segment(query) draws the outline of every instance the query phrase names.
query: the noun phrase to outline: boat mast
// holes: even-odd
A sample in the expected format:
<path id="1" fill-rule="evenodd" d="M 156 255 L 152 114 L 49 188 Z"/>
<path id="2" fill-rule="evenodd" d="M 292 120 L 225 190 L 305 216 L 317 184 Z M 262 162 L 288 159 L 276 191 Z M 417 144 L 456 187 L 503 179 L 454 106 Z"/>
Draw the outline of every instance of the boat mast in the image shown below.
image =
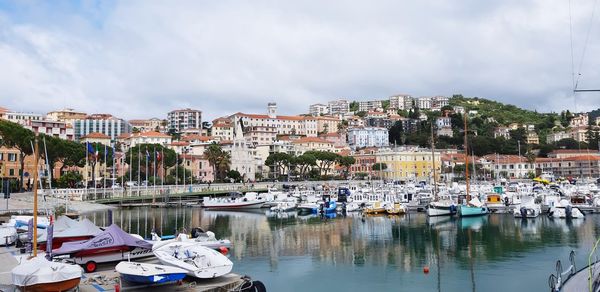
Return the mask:
<path id="1" fill-rule="evenodd" d="M 434 189 L 433 187 L 434 195 L 434 200 L 437 201 L 438 199 L 437 185 L 436 172 L 435 155 L 435 151 L 434 130 L 434 125 L 432 120 L 431 129 L 431 144 L 432 164 L 433 177 L 434 185 Z"/>
<path id="2" fill-rule="evenodd" d="M 37 193 L 38 189 L 38 185 L 37 183 L 39 170 L 38 169 L 39 149 L 37 133 L 34 139 L 34 165 L 33 182 L 34 180 L 33 187 L 33 222 L 32 226 L 33 230 L 33 257 L 37 257 L 37 231 L 38 195 Z"/>
<path id="3" fill-rule="evenodd" d="M 469 182 L 469 167 L 468 154 L 467 133 L 468 128 L 467 123 L 467 113 L 465 113 L 464 116 L 464 127 L 465 131 L 464 138 L 465 161 L 465 170 L 466 178 L 465 176 L 466 182 L 466 193 L 467 197 L 466 198 L 467 202 L 470 201 L 470 192 L 469 187 L 470 189 Z"/>

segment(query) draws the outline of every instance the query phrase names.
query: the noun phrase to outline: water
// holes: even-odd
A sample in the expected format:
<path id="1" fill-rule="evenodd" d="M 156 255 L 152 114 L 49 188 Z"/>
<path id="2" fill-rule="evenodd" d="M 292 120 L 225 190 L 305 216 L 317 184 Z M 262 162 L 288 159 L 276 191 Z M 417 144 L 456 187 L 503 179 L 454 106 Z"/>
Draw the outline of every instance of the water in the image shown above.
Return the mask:
<path id="1" fill-rule="evenodd" d="M 294 213 L 274 214 L 238 212 L 206 211 L 195 208 L 139 208 L 113 211 L 112 220 L 126 231 L 148 237 L 153 228 L 163 234 L 171 234 L 184 227 L 188 230 L 196 226 L 215 232 L 217 237 L 230 239 L 234 246 L 229 255 L 234 264 L 234 272 L 248 275 L 265 283 L 269 291 L 410 291 L 549 291 L 548 276 L 555 271 L 555 260 L 561 259 L 566 270 L 569 251 L 575 250 L 578 269 L 583 266 L 599 232 L 600 215 L 588 215 L 585 220 L 573 221 L 559 220 L 542 217 L 527 221 L 516 220 L 510 215 L 493 214 L 488 217 L 462 219 L 438 218 L 430 221 L 423 213 L 392 217 L 364 217 L 354 215 L 346 217 L 324 218 L 317 216 L 298 216 Z M 110 216 L 105 211 L 85 215 L 100 226 L 107 225 Z M 427 275 L 422 271 L 426 265 L 431 270 Z"/>

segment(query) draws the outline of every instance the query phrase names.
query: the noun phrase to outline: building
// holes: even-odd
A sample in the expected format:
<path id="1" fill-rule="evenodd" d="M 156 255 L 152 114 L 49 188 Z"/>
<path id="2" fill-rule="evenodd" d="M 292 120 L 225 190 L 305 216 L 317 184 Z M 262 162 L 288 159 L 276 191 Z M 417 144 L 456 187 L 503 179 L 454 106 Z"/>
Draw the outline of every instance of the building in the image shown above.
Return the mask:
<path id="1" fill-rule="evenodd" d="M 182 161 L 182 165 L 185 169 L 190 171 L 194 182 L 198 183 L 202 183 L 213 182 L 215 178 L 214 176 L 213 169 L 208 160 L 204 155 L 183 154 L 179 157 Z M 188 179 L 186 177 L 186 182 Z"/>
<path id="2" fill-rule="evenodd" d="M 196 129 L 202 129 L 201 111 L 188 108 L 185 109 L 175 110 L 168 113 L 167 118 L 167 130 L 172 131 L 181 132 L 182 130 L 191 128 Z"/>
<path id="3" fill-rule="evenodd" d="M 435 162 L 435 172 L 438 182 L 441 175 L 441 152 L 436 153 L 434 160 L 430 149 L 419 149 L 400 148 L 396 149 L 390 149 L 380 150 L 375 154 L 376 158 L 376 163 L 384 163 L 387 167 L 374 176 L 383 176 L 385 180 L 416 181 L 425 180 L 432 183 L 433 173 L 433 166 Z"/>
<path id="4" fill-rule="evenodd" d="M 80 141 L 82 144 L 87 143 L 95 143 L 102 144 L 108 146 L 112 146 L 111 143 L 111 138 L 108 136 L 104 134 L 95 132 L 93 132 L 81 137 Z"/>
<path id="5" fill-rule="evenodd" d="M 212 136 L 219 140 L 233 140 L 234 136 L 233 129 L 233 121 L 230 119 L 225 117 L 221 117 L 214 120 L 213 119 L 212 132 Z"/>
<path id="6" fill-rule="evenodd" d="M 595 123 L 594 124 L 598 126 L 600 126 L 600 116 L 599 116 L 595 118 Z"/>
<path id="7" fill-rule="evenodd" d="M 359 101 L 359 111 L 363 111 L 365 112 L 381 110 L 383 109 L 383 105 L 381 100 L 371 100 L 369 101 Z"/>
<path id="8" fill-rule="evenodd" d="M 126 146 L 124 150 L 126 150 L 130 147 L 134 147 L 140 144 L 159 144 L 166 147 L 166 146 L 170 145 L 172 141 L 172 137 L 170 135 L 153 131 L 147 132 L 142 132 L 126 134 L 120 136 L 119 138 L 120 142 Z"/>
<path id="9" fill-rule="evenodd" d="M 57 121 L 41 120 L 27 120 L 22 122 L 23 127 L 29 129 L 35 133 L 39 133 L 58 138 L 73 141 L 75 136 L 73 127 L 71 125 L 64 122 Z"/>
<path id="10" fill-rule="evenodd" d="M 437 135 L 438 136 L 447 136 L 452 137 L 453 133 L 451 125 L 451 118 L 447 117 L 439 117 L 436 119 Z"/>
<path id="11" fill-rule="evenodd" d="M 432 105 L 432 98 L 430 97 L 420 97 L 416 99 L 416 107 L 420 109 L 431 109 Z"/>
<path id="12" fill-rule="evenodd" d="M 569 136 L 569 138 L 571 138 L 579 142 L 583 142 L 587 143 L 588 139 L 587 134 L 587 126 L 585 127 L 578 127 L 570 128 L 567 132 Z"/>
<path id="13" fill-rule="evenodd" d="M 413 107 L 413 100 L 412 96 L 405 94 L 400 94 L 389 97 L 389 107 L 390 109 L 399 110 L 411 110 Z"/>
<path id="14" fill-rule="evenodd" d="M 578 178 L 591 177 L 596 178 L 600 172 L 600 156 L 596 151 L 595 155 L 573 156 L 565 156 L 561 158 L 537 158 L 535 162 L 535 167 L 538 172 L 550 172 L 556 177 L 580 177 Z"/>
<path id="15" fill-rule="evenodd" d="M 528 144 L 538 144 L 540 143 L 538 134 L 537 133 L 533 131 L 528 131 L 525 138 L 526 140 L 524 141 Z"/>
<path id="16" fill-rule="evenodd" d="M 487 168 L 493 172 L 493 176 L 496 177 L 498 176 L 504 178 L 516 178 L 520 179 L 529 177 L 535 173 L 535 168 L 534 164 L 530 163 L 526 157 L 515 155 L 504 155 L 490 154 L 482 157 L 482 160 L 486 161 Z"/>
<path id="17" fill-rule="evenodd" d="M 449 98 L 444 96 L 436 96 L 431 99 L 431 110 L 437 110 L 437 111 L 441 110 L 444 106 L 448 106 L 449 104 Z"/>
<path id="18" fill-rule="evenodd" d="M 465 108 L 461 106 L 453 106 L 453 111 L 457 114 L 463 115 L 465 112 Z"/>
<path id="19" fill-rule="evenodd" d="M 558 132 L 549 133 L 547 136 L 546 141 L 548 144 L 552 144 L 557 142 L 563 139 L 570 138 L 569 134 L 564 131 L 556 131 Z"/>
<path id="20" fill-rule="evenodd" d="M 329 109 L 328 105 L 322 104 L 313 104 L 309 106 L 309 114 L 313 116 L 317 116 L 329 114 Z"/>
<path id="21" fill-rule="evenodd" d="M 4 119 L 17 124 L 24 125 L 28 122 L 31 121 L 40 121 L 44 120 L 44 116 L 40 114 L 35 113 L 13 112 L 11 111 L 7 111 L 2 115 L 3 119 Z"/>
<path id="22" fill-rule="evenodd" d="M 94 132 L 101 133 L 110 137 L 113 142 L 121 135 L 131 133 L 131 125 L 126 121 L 122 119 L 116 118 L 109 114 L 94 114 L 88 116 L 84 119 L 74 121 L 74 128 L 75 140 L 78 141 L 82 137 Z"/>
<path id="23" fill-rule="evenodd" d="M 136 130 L 140 132 L 147 132 L 151 131 L 162 132 L 166 132 L 166 121 L 161 119 L 156 118 L 153 118 L 149 119 L 140 119 L 130 120 L 129 122 L 134 130 Z"/>
<path id="24" fill-rule="evenodd" d="M 589 123 L 589 118 L 587 113 L 581 113 L 583 114 L 579 114 L 572 118 L 569 124 L 569 127 L 573 128 L 582 127 L 587 127 Z"/>
<path id="25" fill-rule="evenodd" d="M 290 141 L 294 146 L 296 148 L 295 152 L 301 154 L 308 151 L 324 151 L 335 152 L 334 142 L 329 141 L 321 138 L 315 137 L 304 137 Z"/>
<path id="26" fill-rule="evenodd" d="M 348 137 L 348 142 L 349 146 L 353 149 L 367 147 L 385 147 L 389 146 L 389 134 L 388 129 L 384 128 L 374 127 L 362 127 L 358 128 L 349 128 L 347 133 Z"/>
<path id="27" fill-rule="evenodd" d="M 331 116 L 318 116 L 320 117 L 315 117 L 317 129 L 317 134 L 321 134 L 334 133 L 338 131 L 338 128 L 341 122 L 339 118 Z M 310 127 L 308 122 L 311 118 L 306 118 L 306 136 L 316 136 L 314 132 L 309 132 Z"/>
<path id="28" fill-rule="evenodd" d="M 235 130 L 234 139 L 229 143 L 225 143 L 221 142 L 223 146 L 223 150 L 230 153 L 231 159 L 230 169 L 238 171 L 241 174 L 244 181 L 255 181 L 258 167 L 258 161 L 255 157 L 255 154 L 251 144 L 243 137 L 242 122 L 237 122 L 234 124 Z"/>
<path id="29" fill-rule="evenodd" d="M 52 111 L 46 114 L 46 119 L 53 121 L 57 121 L 66 123 L 72 125 L 73 125 L 74 121 L 77 120 L 85 119 L 88 115 L 84 112 L 80 112 L 70 108 L 65 108 L 65 109 L 54 111 Z"/>
<path id="30" fill-rule="evenodd" d="M 302 135 L 316 137 L 318 133 L 318 124 L 320 120 L 323 128 L 326 124 L 335 123 L 335 121 L 339 121 L 339 119 L 330 119 L 327 117 L 318 117 L 290 116 L 276 115 L 276 103 L 268 103 L 267 114 L 248 114 L 239 112 L 228 117 L 231 121 L 236 123 L 241 121 L 243 133 L 254 131 L 269 131 L 268 136 L 265 132 L 264 138 L 272 136 L 273 128 L 275 131 L 275 135 Z"/>
<path id="31" fill-rule="evenodd" d="M 596 150 L 584 149 L 578 150 L 580 149 L 558 149 L 548 153 L 548 158 L 560 159 L 565 158 L 581 156 L 596 156 L 600 157 L 600 152 Z"/>
<path id="32" fill-rule="evenodd" d="M 336 100 L 328 102 L 328 110 L 330 115 L 346 115 L 350 110 L 350 104 L 348 100 L 342 99 L 338 99 L 340 100 Z"/>

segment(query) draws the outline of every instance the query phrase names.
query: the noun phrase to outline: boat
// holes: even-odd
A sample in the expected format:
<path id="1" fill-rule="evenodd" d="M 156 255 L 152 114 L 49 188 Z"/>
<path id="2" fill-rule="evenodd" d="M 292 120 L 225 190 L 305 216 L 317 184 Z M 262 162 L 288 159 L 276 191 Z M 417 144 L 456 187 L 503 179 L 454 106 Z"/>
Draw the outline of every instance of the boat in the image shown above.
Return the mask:
<path id="1" fill-rule="evenodd" d="M 226 198 L 209 198 L 204 200 L 201 207 L 211 210 L 237 210 L 258 209 L 262 208 L 266 201 L 264 199 L 254 196 L 248 196 L 240 197 L 236 194 L 233 194 Z"/>
<path id="2" fill-rule="evenodd" d="M 183 279 L 187 275 L 187 271 L 177 267 L 145 263 L 121 261 L 114 269 L 120 274 L 121 278 L 129 282 L 144 284 L 155 284 L 179 281 Z"/>
<path id="3" fill-rule="evenodd" d="M 521 219 L 530 218 L 535 218 L 541 214 L 541 208 L 540 204 L 536 204 L 533 199 L 532 197 L 529 202 L 523 202 L 519 205 L 517 205 L 513 211 L 513 214 L 515 218 L 523 218 Z"/>
<path id="4" fill-rule="evenodd" d="M 223 248 L 230 249 L 232 245 L 231 241 L 226 239 L 217 240 L 214 233 L 210 231 L 205 232 L 198 228 L 192 229 L 191 237 L 183 233 L 178 234 L 177 236 L 171 239 L 165 240 L 160 237 L 154 232 L 152 234 L 153 245 L 153 249 L 154 249 L 172 242 L 195 242 L 201 245 L 211 249 L 220 250 Z"/>
<path id="5" fill-rule="evenodd" d="M 32 220 L 34 216 L 26 215 L 13 215 L 9 220 L 9 222 L 5 225 L 14 227 L 23 230 L 27 230 L 29 221 Z M 35 216 L 38 218 L 36 220 L 37 224 L 36 224 L 38 229 L 43 229 L 47 228 L 50 223 L 49 219 L 46 217 Z"/>
<path id="6" fill-rule="evenodd" d="M 282 201 L 284 202 L 279 202 L 274 206 L 270 208 L 271 211 L 278 212 L 285 212 L 292 211 L 296 209 L 297 204 L 293 202 L 288 202 Z"/>
<path id="7" fill-rule="evenodd" d="M 346 212 L 356 212 L 361 210 L 361 205 L 355 202 L 352 202 L 346 205 Z"/>
<path id="8" fill-rule="evenodd" d="M 52 251 L 52 256 L 56 258 L 61 258 L 84 266 L 85 272 L 92 272 L 96 270 L 98 263 L 112 262 L 147 257 L 152 255 L 152 244 L 144 240 L 140 237 L 129 234 L 124 231 L 116 225 L 113 224 L 89 240 L 63 243 L 61 247 Z"/>
<path id="9" fill-rule="evenodd" d="M 563 263 L 558 259 L 555 265 L 556 269 L 556 274 L 551 274 L 548 281 L 551 291 L 556 292 L 578 292 L 585 291 L 600 292 L 600 262 L 596 253 L 597 248 L 600 242 L 599 238 L 594 245 L 588 257 L 587 265 L 579 270 L 576 270 L 575 253 L 572 249 L 569 256 L 569 265 L 563 273 Z"/>
<path id="10" fill-rule="evenodd" d="M 11 270 L 12 278 L 12 283 L 22 291 L 65 291 L 76 288 L 79 284 L 82 276 L 82 270 L 79 266 L 65 263 L 48 261 L 43 256 L 40 256 L 29 259 L 23 258 L 23 261 Z"/>
<path id="11" fill-rule="evenodd" d="M 431 217 L 436 216 L 449 216 L 453 215 L 457 213 L 457 206 L 452 201 L 448 200 L 441 200 L 439 201 L 433 201 L 428 205 L 427 214 L 427 215 Z"/>
<path id="12" fill-rule="evenodd" d="M 0 226 L 0 246 L 8 246 L 12 244 L 16 241 L 17 237 L 17 231 L 15 227 L 9 226 Z"/>
<path id="13" fill-rule="evenodd" d="M 309 214 L 316 214 L 318 211 L 320 205 L 316 203 L 305 203 L 304 204 L 300 204 L 297 208 L 300 213 Z"/>
<path id="14" fill-rule="evenodd" d="M 87 240 L 92 238 L 103 231 L 88 219 L 85 219 L 78 221 L 65 216 L 60 216 L 54 223 L 53 230 L 52 245 L 52 249 L 56 249 L 61 247 L 63 243 L 67 242 Z M 47 232 L 43 231 L 37 241 L 40 242 L 39 247 L 42 250 L 46 250 Z"/>
<path id="15" fill-rule="evenodd" d="M 386 210 L 387 214 L 392 215 L 396 215 L 405 214 L 406 212 L 406 210 L 404 206 L 398 202 L 396 202 L 392 205 L 388 205 L 386 208 Z"/>
<path id="16" fill-rule="evenodd" d="M 188 275 L 195 277 L 204 279 L 220 277 L 231 272 L 233 264 L 227 257 L 216 251 L 205 247 L 194 242 L 172 242 L 153 249 L 154 254 L 162 264 L 177 267 L 186 270 Z"/>
<path id="17" fill-rule="evenodd" d="M 561 200 L 558 204 L 550 208 L 548 216 L 552 218 L 571 219 L 583 219 L 586 217 L 583 213 L 578 207 L 574 207 L 566 200 Z"/>
<path id="18" fill-rule="evenodd" d="M 336 201 L 332 200 L 327 202 L 323 205 L 322 206 L 321 204 L 323 213 L 328 214 L 336 213 L 337 211 L 337 206 Z"/>
<path id="19" fill-rule="evenodd" d="M 365 214 L 374 214 L 372 215 L 381 214 L 385 214 L 386 212 L 385 204 L 383 204 L 379 201 L 375 201 L 371 206 L 366 207 L 363 211 Z"/>

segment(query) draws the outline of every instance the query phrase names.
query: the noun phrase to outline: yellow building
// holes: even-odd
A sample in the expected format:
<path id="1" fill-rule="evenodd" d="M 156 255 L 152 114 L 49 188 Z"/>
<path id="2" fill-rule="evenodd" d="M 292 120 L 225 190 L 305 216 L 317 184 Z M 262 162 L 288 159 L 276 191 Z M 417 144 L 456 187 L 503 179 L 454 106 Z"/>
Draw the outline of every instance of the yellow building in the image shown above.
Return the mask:
<path id="1" fill-rule="evenodd" d="M 381 171 L 381 173 L 385 179 L 406 181 L 411 180 L 424 180 L 429 181 L 432 177 L 433 173 L 432 171 L 433 165 L 432 154 L 430 150 L 424 149 L 418 150 L 381 150 L 375 154 L 377 163 L 384 163 L 388 167 Z M 436 151 L 435 156 L 436 178 L 440 180 L 441 162 L 441 153 Z"/>

